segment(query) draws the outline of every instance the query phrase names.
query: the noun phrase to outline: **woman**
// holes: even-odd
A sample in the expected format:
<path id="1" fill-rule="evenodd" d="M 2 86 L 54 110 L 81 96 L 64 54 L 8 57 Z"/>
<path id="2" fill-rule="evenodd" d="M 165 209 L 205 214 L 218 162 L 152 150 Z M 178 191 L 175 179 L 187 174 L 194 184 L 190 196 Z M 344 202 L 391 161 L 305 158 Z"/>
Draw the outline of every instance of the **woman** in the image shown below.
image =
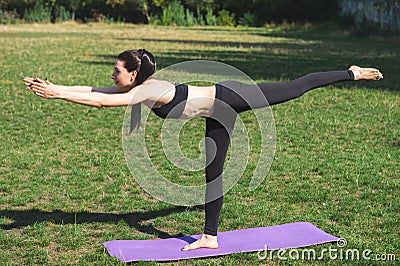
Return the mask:
<path id="1" fill-rule="evenodd" d="M 284 102 L 299 97 L 309 90 L 342 81 L 361 80 L 380 80 L 384 76 L 376 69 L 353 66 L 348 70 L 313 73 L 289 82 L 269 83 L 264 83 L 256 85 L 248 85 L 234 81 L 228 81 L 206 87 L 190 86 L 182 84 L 175 85 L 163 80 L 156 80 L 151 78 L 155 70 L 155 61 L 153 55 L 144 49 L 125 51 L 118 56 L 114 66 L 114 72 L 111 77 L 115 83 L 114 87 L 98 88 L 83 86 L 67 86 L 55 85 L 46 80 L 25 78 L 24 82 L 28 89 L 40 97 L 51 99 L 61 99 L 72 102 L 97 107 L 125 106 L 132 105 L 132 116 L 131 129 L 138 127 L 140 119 L 140 104 L 143 103 L 154 111 L 160 118 L 181 118 L 206 117 L 206 159 L 208 163 L 206 170 L 206 181 L 205 226 L 203 235 L 200 239 L 182 248 L 183 252 L 201 248 L 218 248 L 217 234 L 218 222 L 223 200 L 222 185 L 222 175 L 225 158 L 230 141 L 230 135 L 233 129 L 237 114 L 253 108 L 259 108 Z M 225 108 L 216 102 L 221 102 L 233 109 L 235 114 L 226 115 Z M 207 137 L 214 141 L 215 145 L 207 142 Z M 215 148 L 216 144 L 216 153 L 210 152 L 211 146 Z M 258 93 L 262 93 L 264 99 L 260 99 Z"/>

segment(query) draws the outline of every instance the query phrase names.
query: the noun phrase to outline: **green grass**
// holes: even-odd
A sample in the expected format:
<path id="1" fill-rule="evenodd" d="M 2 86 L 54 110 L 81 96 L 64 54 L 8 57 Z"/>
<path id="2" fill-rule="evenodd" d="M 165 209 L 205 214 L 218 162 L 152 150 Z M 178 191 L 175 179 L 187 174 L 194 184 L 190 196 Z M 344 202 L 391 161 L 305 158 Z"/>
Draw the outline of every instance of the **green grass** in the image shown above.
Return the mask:
<path id="1" fill-rule="evenodd" d="M 272 107 L 276 124 L 277 148 L 273 165 L 262 185 L 250 193 L 248 186 L 254 166 L 251 162 L 242 179 L 225 197 L 220 224 L 220 231 L 281 224 L 298 221 L 307 221 L 330 233 L 347 239 L 349 249 L 370 249 L 376 254 L 394 254 L 400 259 L 399 247 L 400 117 L 400 43 L 380 38 L 358 38 L 337 32 L 311 31 L 307 32 L 249 28 L 184 28 L 123 25 L 20 25 L 0 27 L 0 46 L 2 53 L 0 64 L 1 143 L 0 160 L 0 259 L 1 265 L 120 265 L 117 260 L 108 256 L 101 243 L 113 239 L 152 239 L 201 233 L 203 226 L 203 210 L 170 205 L 156 200 L 142 190 L 134 180 L 125 162 L 121 140 L 121 130 L 125 108 L 96 109 L 56 100 L 44 100 L 26 91 L 21 80 L 25 76 L 48 77 L 52 82 L 69 85 L 109 86 L 115 56 L 121 51 L 143 47 L 154 53 L 158 61 L 158 69 L 183 61 L 197 59 L 217 60 L 241 69 L 256 81 L 292 79 L 313 71 L 344 69 L 353 64 L 380 67 L 386 78 L 380 82 L 342 83 L 313 91 L 296 100 Z M 216 258 L 184 261 L 177 264 L 215 265 L 288 264 L 300 265 L 312 263 L 307 261 L 258 260 L 256 253 L 223 256 Z M 198 157 L 198 144 L 204 132 L 204 120 L 197 119 L 186 126 L 181 144 L 188 157 Z M 156 140 L 151 148 L 158 169 L 172 177 L 185 176 L 183 183 L 202 178 L 201 171 L 190 173 L 174 168 L 164 160 Z M 351 261 L 330 261 L 326 258 L 312 264 L 356 264 Z M 254 127 L 248 114 L 242 114 L 250 126 Z M 152 115 L 153 124 L 159 125 L 162 121 Z M 317 251 L 337 245 L 316 246 Z M 364 266 L 380 262 L 360 261 Z"/>

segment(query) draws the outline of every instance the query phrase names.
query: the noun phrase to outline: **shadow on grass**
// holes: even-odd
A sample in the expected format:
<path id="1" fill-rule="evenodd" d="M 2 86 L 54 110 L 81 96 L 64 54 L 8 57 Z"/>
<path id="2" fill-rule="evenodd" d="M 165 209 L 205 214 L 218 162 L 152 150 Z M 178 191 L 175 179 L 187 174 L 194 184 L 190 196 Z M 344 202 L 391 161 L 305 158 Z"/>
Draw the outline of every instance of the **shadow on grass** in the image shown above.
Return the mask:
<path id="1" fill-rule="evenodd" d="M 89 213 L 87 212 L 74 213 L 58 211 L 48 212 L 34 209 L 32 210 L 0 210 L 0 217 L 7 218 L 13 220 L 13 223 L 4 225 L 0 225 L 0 228 L 4 230 L 9 230 L 34 225 L 35 223 L 50 222 L 58 224 L 73 224 L 96 223 L 118 223 L 122 221 L 126 222 L 130 227 L 133 227 L 139 231 L 150 235 L 154 235 L 162 239 L 177 237 L 181 237 L 185 236 L 181 234 L 175 235 L 171 235 L 166 232 L 157 229 L 149 225 L 142 225 L 142 222 L 160 217 L 167 216 L 175 213 L 202 210 L 202 205 L 189 208 L 185 207 L 177 207 L 168 209 L 145 212 L 138 212 L 126 214 Z"/>
<path id="2" fill-rule="evenodd" d="M 391 141 L 390 144 L 391 145 L 397 148 L 400 148 L 400 141 Z"/>
<path id="3" fill-rule="evenodd" d="M 183 40 L 169 39 L 135 38 L 131 38 L 129 39 L 116 39 L 119 41 L 124 41 L 128 40 L 133 41 L 142 41 L 147 42 L 166 43 L 175 44 L 196 46 L 205 47 L 213 47 L 236 48 L 265 48 L 273 47 L 277 49 L 314 49 L 318 48 L 321 44 L 314 42 L 315 43 L 293 42 L 287 42 L 282 41 L 276 42 L 269 41 L 263 42 L 246 42 L 244 39 L 242 42 L 232 41 L 218 41 L 196 40 Z"/>

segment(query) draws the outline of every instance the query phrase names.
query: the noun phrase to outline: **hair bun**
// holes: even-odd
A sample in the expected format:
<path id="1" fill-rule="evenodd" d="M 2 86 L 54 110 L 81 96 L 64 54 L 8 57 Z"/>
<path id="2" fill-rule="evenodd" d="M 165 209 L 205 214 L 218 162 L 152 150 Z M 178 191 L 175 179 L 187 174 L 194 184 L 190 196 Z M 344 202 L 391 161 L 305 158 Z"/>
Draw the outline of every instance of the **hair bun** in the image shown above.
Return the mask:
<path id="1" fill-rule="evenodd" d="M 140 49 L 138 50 L 140 57 L 141 60 L 146 53 L 147 55 L 147 51 L 144 49 Z"/>

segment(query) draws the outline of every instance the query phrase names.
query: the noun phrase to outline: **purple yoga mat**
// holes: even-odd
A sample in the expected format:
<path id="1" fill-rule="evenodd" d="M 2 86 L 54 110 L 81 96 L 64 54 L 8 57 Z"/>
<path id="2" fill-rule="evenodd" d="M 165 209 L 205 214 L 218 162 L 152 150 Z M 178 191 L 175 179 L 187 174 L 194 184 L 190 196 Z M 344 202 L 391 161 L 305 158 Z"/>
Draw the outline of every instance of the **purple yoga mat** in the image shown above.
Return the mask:
<path id="1" fill-rule="evenodd" d="M 109 254 L 118 258 L 121 262 L 146 261 L 169 261 L 217 256 L 243 252 L 254 252 L 264 250 L 266 246 L 268 250 L 296 248 L 337 241 L 338 238 L 322 231 L 311 223 L 303 222 L 293 223 L 266 227 L 245 229 L 218 233 L 218 237 L 219 249 L 199 249 L 186 252 L 181 251 L 182 247 L 197 240 L 201 235 L 155 240 L 115 240 L 102 243 L 107 249 Z"/>

